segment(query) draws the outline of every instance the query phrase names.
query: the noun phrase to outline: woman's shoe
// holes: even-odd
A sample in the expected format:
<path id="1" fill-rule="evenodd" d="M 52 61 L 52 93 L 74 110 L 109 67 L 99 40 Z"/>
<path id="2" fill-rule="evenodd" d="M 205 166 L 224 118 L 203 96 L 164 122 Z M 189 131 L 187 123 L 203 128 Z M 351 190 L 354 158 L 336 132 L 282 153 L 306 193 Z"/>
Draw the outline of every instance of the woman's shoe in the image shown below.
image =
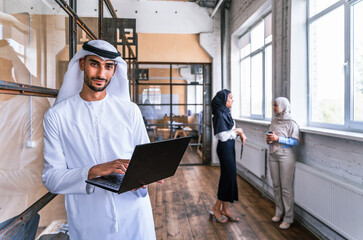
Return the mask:
<path id="1" fill-rule="evenodd" d="M 282 222 L 279 226 L 280 229 L 284 229 L 284 230 L 289 228 L 291 225 L 291 223 L 286 222 Z"/>
<path id="2" fill-rule="evenodd" d="M 218 223 L 225 223 L 227 222 L 227 218 L 223 215 L 222 215 L 218 218 L 217 218 L 212 210 L 210 212 L 210 218 L 212 221 L 214 217 Z"/>
<path id="3" fill-rule="evenodd" d="M 226 216 L 229 221 L 235 222 L 239 222 L 241 220 L 237 217 L 229 216 L 221 212 L 222 215 Z"/>
<path id="4" fill-rule="evenodd" d="M 228 220 L 234 222 L 238 222 L 241 220 L 237 217 L 228 217 L 227 215 Z"/>
<path id="5" fill-rule="evenodd" d="M 276 216 L 275 215 L 272 219 L 273 222 L 278 222 L 282 219 L 280 217 Z"/>

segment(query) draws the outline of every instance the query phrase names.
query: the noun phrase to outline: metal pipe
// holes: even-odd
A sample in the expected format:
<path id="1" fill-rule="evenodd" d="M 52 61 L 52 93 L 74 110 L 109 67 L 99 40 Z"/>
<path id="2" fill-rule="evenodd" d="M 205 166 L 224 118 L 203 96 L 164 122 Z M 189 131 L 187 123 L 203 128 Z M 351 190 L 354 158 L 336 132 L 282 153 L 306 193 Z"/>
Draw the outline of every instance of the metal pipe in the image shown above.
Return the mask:
<path id="1" fill-rule="evenodd" d="M 76 18 L 76 21 L 78 25 L 79 26 L 83 29 L 82 30 L 86 32 L 93 40 L 97 39 L 97 37 L 95 35 L 79 17 L 70 7 L 64 0 L 55 0 L 60 6 L 67 14 Z"/>
<path id="2" fill-rule="evenodd" d="M 11 239 L 12 236 L 21 228 L 39 211 L 50 202 L 53 198 L 57 196 L 56 194 L 53 194 L 49 192 L 46 194 L 22 213 L 16 217 L 7 225 L 2 229 L 0 231 L 0 239 L 4 240 Z"/>
<path id="3" fill-rule="evenodd" d="M 98 0 L 98 29 L 98 35 L 99 39 L 103 39 L 103 0 Z"/>
<path id="4" fill-rule="evenodd" d="M 218 10 L 220 6 L 224 0 L 219 0 L 219 1 L 211 14 L 210 16 L 212 19 Z"/>
<path id="5" fill-rule="evenodd" d="M 57 97 L 58 93 L 57 89 L 46 88 L 35 86 L 30 85 L 11 82 L 5 81 L 0 80 L 0 93 L 16 95 L 41 96 L 39 97 Z"/>
<path id="6" fill-rule="evenodd" d="M 109 1 L 111 0 L 104 0 L 104 1 L 106 5 L 106 6 L 110 12 L 113 18 L 118 18 L 116 13 L 111 2 Z"/>
<path id="7" fill-rule="evenodd" d="M 220 29 L 221 35 L 221 89 L 224 89 L 224 49 L 225 27 L 225 12 L 224 7 L 222 7 L 221 12 L 221 17 L 220 21 L 221 25 L 221 31 Z"/>

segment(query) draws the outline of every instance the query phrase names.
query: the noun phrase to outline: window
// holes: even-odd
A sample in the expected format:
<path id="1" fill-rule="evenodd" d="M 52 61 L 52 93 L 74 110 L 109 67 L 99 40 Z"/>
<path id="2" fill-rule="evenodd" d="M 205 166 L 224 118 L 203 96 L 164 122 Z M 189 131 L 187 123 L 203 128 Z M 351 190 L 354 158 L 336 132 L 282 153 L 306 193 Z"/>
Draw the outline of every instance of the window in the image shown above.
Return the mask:
<path id="1" fill-rule="evenodd" d="M 263 17 L 239 38 L 239 64 L 240 72 L 239 79 L 241 88 L 240 99 L 241 104 L 240 111 L 240 115 L 243 117 L 258 119 L 270 119 L 272 115 L 272 49 L 271 12 Z"/>
<path id="2" fill-rule="evenodd" d="M 161 95 L 160 86 L 151 86 L 148 88 L 146 88 L 142 90 L 141 102 L 145 104 L 161 104 Z M 160 110 L 162 108 L 159 106 L 155 106 L 155 108 Z"/>
<path id="3" fill-rule="evenodd" d="M 309 88 L 310 92 L 309 105 L 309 125 L 316 126 L 340 129 L 349 129 L 356 130 L 363 127 L 363 108 L 361 104 L 363 101 L 363 28 L 359 27 L 359 23 L 363 22 L 363 1 L 327 0 L 310 0 L 308 4 L 309 12 L 308 22 L 309 46 Z"/>

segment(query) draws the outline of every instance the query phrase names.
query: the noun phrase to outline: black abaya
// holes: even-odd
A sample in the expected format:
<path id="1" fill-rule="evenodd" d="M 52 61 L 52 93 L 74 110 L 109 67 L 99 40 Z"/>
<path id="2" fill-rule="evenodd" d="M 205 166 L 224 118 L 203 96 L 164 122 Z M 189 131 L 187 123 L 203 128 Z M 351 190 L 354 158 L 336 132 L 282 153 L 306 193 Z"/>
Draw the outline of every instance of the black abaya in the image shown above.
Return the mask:
<path id="1" fill-rule="evenodd" d="M 219 158 L 220 164 L 220 168 L 221 172 L 218 189 L 218 199 L 224 202 L 229 202 L 233 203 L 234 201 L 238 201 L 238 192 L 236 174 L 235 146 L 235 141 L 236 140 L 232 139 L 225 142 L 218 141 L 217 150 L 217 154 Z"/>

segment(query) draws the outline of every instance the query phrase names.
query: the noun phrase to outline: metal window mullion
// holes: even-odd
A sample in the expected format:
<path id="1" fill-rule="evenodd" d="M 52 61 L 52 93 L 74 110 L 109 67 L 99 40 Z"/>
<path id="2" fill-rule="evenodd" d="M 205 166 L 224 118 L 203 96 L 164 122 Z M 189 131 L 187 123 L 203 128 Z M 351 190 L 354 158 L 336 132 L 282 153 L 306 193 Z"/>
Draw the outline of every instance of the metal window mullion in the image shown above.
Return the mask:
<path id="1" fill-rule="evenodd" d="M 251 29 L 252 29 L 262 21 L 264 21 L 264 20 L 268 15 L 272 13 L 272 10 L 270 10 L 265 14 L 263 15 L 259 18 L 249 27 L 241 34 L 238 37 L 238 39 L 240 39 L 245 35 L 251 31 Z"/>
<path id="2" fill-rule="evenodd" d="M 307 52 L 307 60 L 306 58 L 307 64 L 307 100 L 306 98 L 307 104 L 307 125 L 310 125 L 311 121 L 312 111 L 311 112 L 312 107 L 311 100 L 311 90 L 310 85 L 311 87 L 310 80 L 310 26 L 311 22 L 309 22 L 309 6 L 310 8 L 309 2 L 311 1 L 306 1 L 306 18 L 307 22 L 306 27 L 306 32 Z"/>
<path id="3" fill-rule="evenodd" d="M 268 42 L 270 43 L 265 44 L 260 48 L 259 48 L 253 52 L 249 54 L 242 58 L 240 58 L 240 62 L 241 62 L 246 59 L 249 58 L 250 58 L 255 55 L 259 53 L 260 52 L 265 51 L 265 50 L 268 46 L 272 45 L 272 42 Z"/>
<path id="4" fill-rule="evenodd" d="M 238 98 L 239 102 L 239 106 L 240 104 L 239 111 L 239 116 L 242 116 L 243 105 L 242 98 L 243 94 L 242 93 L 242 76 L 241 72 L 242 66 L 241 67 L 242 63 L 242 60 L 240 60 L 238 64 L 239 64 L 238 69 L 239 69 L 238 76 L 239 76 L 238 81 L 238 82 L 239 100 Z"/>
<path id="5" fill-rule="evenodd" d="M 249 99 L 250 97 L 250 118 L 253 118 L 252 111 L 252 73 L 251 75 L 252 71 L 252 64 L 251 57 L 250 55 L 249 62 L 250 60 L 249 65 L 249 75 L 250 81 L 249 85 L 250 95 Z"/>
<path id="6" fill-rule="evenodd" d="M 339 1 L 327 8 L 326 8 L 318 13 L 311 17 L 309 17 L 309 11 L 310 13 L 309 4 L 307 9 L 308 17 L 308 24 L 309 24 L 314 21 L 318 19 L 323 16 L 339 7 L 344 4 L 345 4 L 346 0 L 341 0 Z"/>
<path id="7" fill-rule="evenodd" d="M 170 125 L 169 123 L 170 131 L 170 138 L 172 138 L 173 132 L 172 134 L 173 127 L 172 122 L 173 124 L 173 118 L 172 114 L 173 116 L 172 107 L 173 107 L 172 96 L 173 92 L 172 91 L 172 64 L 170 64 L 170 71 L 169 69 L 170 73 Z"/>
<path id="8" fill-rule="evenodd" d="M 354 100 L 353 99 L 354 94 L 353 91 L 353 79 L 350 78 L 351 75 L 350 72 L 352 68 L 350 59 L 353 54 L 351 54 L 351 33 L 352 35 L 351 26 L 351 5 L 347 2 L 344 7 L 344 47 L 345 51 L 344 56 L 344 83 L 345 87 L 344 94 L 345 101 L 344 106 L 345 111 L 344 116 L 344 125 L 346 129 L 350 128 L 351 124 L 354 120 L 354 115 L 353 117 L 354 112 L 353 107 Z"/>
<path id="9" fill-rule="evenodd" d="M 210 117 L 206 114 L 210 111 L 207 111 L 207 96 L 210 96 L 211 93 L 208 94 L 206 93 L 207 77 L 209 78 L 208 84 L 209 86 L 209 91 L 213 90 L 211 88 L 210 69 L 209 67 L 208 69 L 206 64 L 203 64 L 203 105 L 202 109 L 203 113 L 202 118 L 202 128 L 203 132 L 202 139 L 202 162 L 206 164 L 207 164 L 207 153 L 206 149 L 207 143 L 207 117 Z M 209 102 L 210 104 L 210 100 L 211 100 L 210 98 Z"/>
<path id="10" fill-rule="evenodd" d="M 266 85 L 265 76 L 265 47 L 262 52 L 262 118 L 263 120 L 266 116 L 266 107 L 265 103 L 266 99 L 266 88 L 265 83 Z"/>

